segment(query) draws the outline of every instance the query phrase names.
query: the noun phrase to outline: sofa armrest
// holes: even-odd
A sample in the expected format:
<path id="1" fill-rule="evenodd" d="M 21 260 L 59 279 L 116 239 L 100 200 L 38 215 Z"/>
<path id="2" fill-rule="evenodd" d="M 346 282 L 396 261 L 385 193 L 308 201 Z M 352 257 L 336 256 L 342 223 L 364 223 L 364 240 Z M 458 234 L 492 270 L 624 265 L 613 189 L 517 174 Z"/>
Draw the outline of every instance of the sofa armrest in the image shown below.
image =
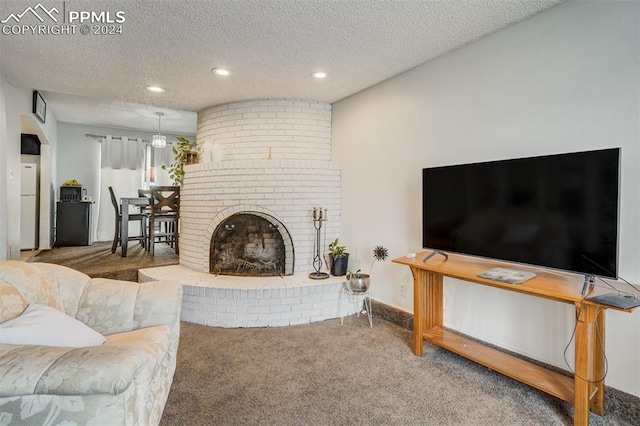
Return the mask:
<path id="1" fill-rule="evenodd" d="M 183 292 L 182 285 L 175 281 L 170 281 L 156 281 L 139 284 L 139 289 L 137 294 L 135 310 L 135 328 L 140 328 L 158 325 L 170 325 L 179 323 L 180 319 Z"/>
<path id="2" fill-rule="evenodd" d="M 94 278 L 87 285 L 79 303 L 77 319 L 105 335 L 124 332 L 144 327 L 159 325 L 168 325 L 172 331 L 179 330 L 179 321 L 182 299 L 182 285 L 176 281 L 158 281 L 139 284 L 138 283 L 101 278 Z"/>
<path id="3" fill-rule="evenodd" d="M 120 394 L 129 388 L 134 381 L 142 386 L 150 381 L 157 367 L 169 350 L 173 336 L 166 325 L 137 330 L 110 336 L 104 345 L 78 348 L 58 347 L 30 345 L 12 345 L 0 344 L 0 397 L 9 397 L 40 394 L 67 395 Z"/>
<path id="4" fill-rule="evenodd" d="M 178 345 L 180 326 L 180 321 L 183 293 L 183 286 L 178 281 L 155 281 L 139 284 L 139 290 L 137 295 L 134 318 L 134 328 L 143 328 L 160 325 L 167 325 L 171 332 L 172 337 L 170 347 L 170 353 L 175 356 Z"/>
<path id="5" fill-rule="evenodd" d="M 134 351 L 119 347 L 95 347 L 73 348 L 20 345 L 8 345 L 0 344 L 0 397 L 10 397 L 40 394 L 74 395 L 93 394 L 119 394 L 128 388 L 132 382 L 137 368 L 136 355 Z"/>

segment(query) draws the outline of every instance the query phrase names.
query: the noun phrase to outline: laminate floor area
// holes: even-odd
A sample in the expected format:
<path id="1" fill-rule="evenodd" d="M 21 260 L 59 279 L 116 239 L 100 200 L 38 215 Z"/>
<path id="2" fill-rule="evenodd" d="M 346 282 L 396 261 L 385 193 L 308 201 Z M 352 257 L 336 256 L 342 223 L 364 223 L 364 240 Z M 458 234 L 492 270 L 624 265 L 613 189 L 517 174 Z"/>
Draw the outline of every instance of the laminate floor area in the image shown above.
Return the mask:
<path id="1" fill-rule="evenodd" d="M 178 265 L 179 257 L 170 246 L 163 244 L 156 244 L 154 256 L 150 256 L 138 242 L 129 242 L 127 257 L 121 257 L 119 246 L 115 253 L 111 253 L 111 241 L 108 242 L 97 242 L 89 246 L 57 247 L 47 250 L 43 250 L 30 257 L 22 256 L 28 262 L 47 262 L 66 266 L 84 273 L 92 277 L 110 278 L 137 282 L 138 269 L 172 265 Z"/>

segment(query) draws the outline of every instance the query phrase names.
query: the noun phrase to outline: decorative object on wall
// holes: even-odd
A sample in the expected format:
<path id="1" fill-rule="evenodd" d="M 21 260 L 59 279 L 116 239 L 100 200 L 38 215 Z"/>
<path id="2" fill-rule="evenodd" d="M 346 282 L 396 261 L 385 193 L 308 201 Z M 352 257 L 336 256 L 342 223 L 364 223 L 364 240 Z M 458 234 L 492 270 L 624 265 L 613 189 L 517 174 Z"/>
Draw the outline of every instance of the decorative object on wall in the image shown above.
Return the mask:
<path id="1" fill-rule="evenodd" d="M 373 260 L 370 269 L 370 274 L 374 265 L 376 261 L 385 261 L 389 255 L 388 253 L 388 249 L 383 246 L 376 246 L 373 250 Z"/>
<path id="2" fill-rule="evenodd" d="M 43 123 L 45 123 L 46 117 L 46 103 L 39 91 L 33 91 L 33 102 L 32 111 L 39 120 Z"/>
<path id="3" fill-rule="evenodd" d="M 212 158 L 212 161 L 221 161 L 222 159 L 223 151 L 222 146 L 218 143 L 216 142 L 212 144 L 211 154 Z"/>
<path id="4" fill-rule="evenodd" d="M 158 117 L 158 133 L 153 135 L 151 145 L 155 148 L 165 148 L 167 143 L 166 140 L 166 136 L 162 135 L 160 127 L 161 118 L 165 114 L 161 112 L 155 112 Z"/>
<path id="5" fill-rule="evenodd" d="M 321 233 L 322 223 L 327 220 L 327 210 L 322 207 L 313 207 L 313 224 L 316 231 L 313 264 L 315 272 L 308 273 L 309 278 L 314 279 L 325 279 L 329 278 L 329 273 L 319 271 L 323 265 L 320 240 L 321 238 Z"/>
<path id="6" fill-rule="evenodd" d="M 178 144 L 172 146 L 172 151 L 174 155 L 174 161 L 168 168 L 169 175 L 175 186 L 181 186 L 183 182 L 185 172 L 184 171 L 184 167 L 187 163 L 188 159 L 193 155 L 193 145 L 190 141 L 183 137 L 177 137 Z M 167 168 L 164 164 L 161 169 L 167 170 Z"/>
<path id="7" fill-rule="evenodd" d="M 214 162 L 221 161 L 222 155 L 222 146 L 218 143 L 212 140 L 208 140 L 202 144 L 201 151 L 201 161 L 204 163 L 209 163 Z"/>
<path id="8" fill-rule="evenodd" d="M 198 163 L 199 155 L 198 151 L 191 150 L 187 152 L 185 165 L 195 164 Z"/>
<path id="9" fill-rule="evenodd" d="M 202 162 L 205 163 L 209 163 L 213 161 L 212 145 L 212 141 L 206 140 L 202 145 L 200 149 L 201 153 L 200 157 Z"/>

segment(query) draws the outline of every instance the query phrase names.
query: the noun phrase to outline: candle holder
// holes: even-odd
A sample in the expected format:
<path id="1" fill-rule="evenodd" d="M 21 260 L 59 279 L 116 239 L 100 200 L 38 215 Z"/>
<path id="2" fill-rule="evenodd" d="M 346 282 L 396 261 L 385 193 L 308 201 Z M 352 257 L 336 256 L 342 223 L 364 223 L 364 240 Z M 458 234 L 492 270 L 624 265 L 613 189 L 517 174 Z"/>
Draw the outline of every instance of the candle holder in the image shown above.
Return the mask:
<path id="1" fill-rule="evenodd" d="M 328 273 L 320 271 L 323 265 L 321 249 L 321 230 L 323 222 L 327 221 L 327 209 L 320 207 L 313 207 L 313 226 L 316 231 L 313 264 L 314 272 L 309 273 L 309 278 L 314 279 L 326 279 L 330 276 Z"/>

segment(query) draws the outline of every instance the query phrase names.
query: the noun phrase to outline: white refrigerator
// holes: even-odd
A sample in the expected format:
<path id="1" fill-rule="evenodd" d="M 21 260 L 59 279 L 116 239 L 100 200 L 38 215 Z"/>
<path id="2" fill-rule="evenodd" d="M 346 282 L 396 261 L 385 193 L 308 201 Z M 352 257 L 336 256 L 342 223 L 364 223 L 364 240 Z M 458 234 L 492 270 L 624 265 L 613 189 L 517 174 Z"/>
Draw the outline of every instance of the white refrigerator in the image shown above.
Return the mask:
<path id="1" fill-rule="evenodd" d="M 36 164 L 26 163 L 21 163 L 21 179 L 20 183 L 21 193 L 21 201 L 20 205 L 21 211 L 20 225 L 21 245 L 21 250 L 30 250 L 37 249 L 38 245 L 37 240 L 38 219 L 37 210 L 37 168 Z"/>

